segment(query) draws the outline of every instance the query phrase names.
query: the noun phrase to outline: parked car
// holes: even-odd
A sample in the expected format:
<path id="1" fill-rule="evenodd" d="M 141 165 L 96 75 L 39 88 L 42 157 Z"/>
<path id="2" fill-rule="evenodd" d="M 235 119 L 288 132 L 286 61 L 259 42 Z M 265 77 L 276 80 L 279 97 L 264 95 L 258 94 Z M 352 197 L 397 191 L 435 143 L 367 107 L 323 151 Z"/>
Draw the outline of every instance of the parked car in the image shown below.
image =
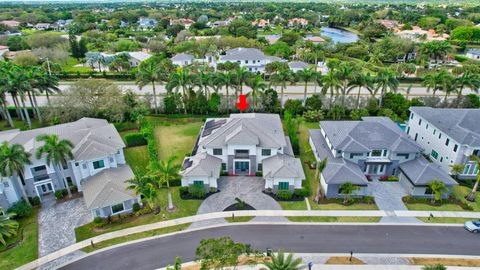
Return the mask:
<path id="1" fill-rule="evenodd" d="M 465 229 L 471 232 L 476 233 L 480 233 L 480 220 L 474 220 L 472 221 L 468 221 L 464 223 L 464 225 Z"/>

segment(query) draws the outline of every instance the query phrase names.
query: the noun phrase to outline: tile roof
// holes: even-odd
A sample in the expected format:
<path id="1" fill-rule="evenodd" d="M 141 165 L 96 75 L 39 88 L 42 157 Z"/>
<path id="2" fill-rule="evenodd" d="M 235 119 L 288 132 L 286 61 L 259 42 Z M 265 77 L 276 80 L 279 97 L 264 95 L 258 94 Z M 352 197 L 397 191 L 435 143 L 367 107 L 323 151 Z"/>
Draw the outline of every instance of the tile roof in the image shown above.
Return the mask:
<path id="1" fill-rule="evenodd" d="M 203 153 L 198 153 L 194 156 L 186 158 L 184 161 L 184 165 L 183 169 L 181 173 L 182 176 L 191 176 L 196 177 L 194 176 L 210 177 L 219 178 L 220 174 L 222 160 L 221 159 L 208 154 L 205 152 L 201 152 Z M 189 165 L 186 166 L 185 162 Z"/>
<path id="2" fill-rule="evenodd" d="M 173 56 L 171 60 L 174 61 L 189 61 L 194 59 L 194 56 L 190 54 L 185 54 L 181 53 L 183 54 L 178 54 L 174 56 Z"/>
<path id="3" fill-rule="evenodd" d="M 294 157 L 289 155 L 283 154 L 278 154 L 265 159 L 262 162 L 262 172 L 264 178 L 298 178 L 302 180 L 306 179 L 300 159 Z"/>
<path id="4" fill-rule="evenodd" d="M 432 163 L 427 160 L 422 156 L 417 159 L 400 164 L 399 167 L 401 170 L 409 179 L 414 185 L 425 186 L 429 184 L 434 178 L 442 182 L 446 185 L 457 185 L 458 183 L 450 177 L 451 176 L 438 166 Z"/>
<path id="5" fill-rule="evenodd" d="M 106 169 L 82 181 L 83 195 L 86 205 L 89 210 L 105 207 L 121 203 L 127 200 L 133 199 L 137 197 L 133 190 L 127 189 L 128 183 L 125 181 L 132 179 L 134 175 L 131 169 L 128 165 L 123 165 L 116 168 L 112 168 Z"/>

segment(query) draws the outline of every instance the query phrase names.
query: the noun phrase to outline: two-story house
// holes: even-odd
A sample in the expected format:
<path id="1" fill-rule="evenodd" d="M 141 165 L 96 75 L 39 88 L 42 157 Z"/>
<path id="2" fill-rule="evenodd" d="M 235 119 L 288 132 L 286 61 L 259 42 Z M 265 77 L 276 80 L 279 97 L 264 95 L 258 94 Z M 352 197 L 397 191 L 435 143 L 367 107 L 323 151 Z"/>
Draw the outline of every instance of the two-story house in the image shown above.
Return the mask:
<path id="1" fill-rule="evenodd" d="M 480 109 L 460 109 L 421 107 L 410 107 L 410 117 L 407 127 L 407 134 L 424 148 L 424 153 L 429 156 L 432 161 L 437 164 L 446 172 L 451 172 L 452 165 L 459 164 L 464 164 L 464 168 L 459 177 L 465 179 L 475 179 L 480 168 L 477 168 L 476 163 L 471 160 L 471 155 L 480 156 L 480 125 L 477 123 L 480 118 Z"/>
<path id="2" fill-rule="evenodd" d="M 222 171 L 231 176 L 242 175 L 254 176 L 261 172 L 266 181 L 265 188 L 275 191 L 281 189 L 292 190 L 302 187 L 302 181 L 306 179 L 299 159 L 294 157 L 289 138 L 285 136 L 280 118 L 277 114 L 241 113 L 243 114 L 231 114 L 229 118 L 223 118 L 207 119 L 199 134 L 191 156 L 184 160 L 182 171 L 182 186 L 199 185 L 211 188 L 217 188 L 217 181 Z"/>
<path id="3" fill-rule="evenodd" d="M 240 47 L 226 51 L 225 55 L 221 55 L 217 63 L 233 62 L 237 62 L 242 67 L 244 67 L 250 71 L 256 73 L 263 73 L 267 64 L 273 62 L 281 62 L 286 61 L 278 57 L 265 55 L 261 50 L 254 48 L 244 48 Z"/>
<path id="4" fill-rule="evenodd" d="M 132 191 L 127 190 L 125 181 L 133 177 L 132 171 L 126 163 L 123 152 L 125 145 L 114 126 L 103 119 L 83 118 L 74 122 L 25 131 L 15 130 L 0 132 L 0 142 L 6 142 L 10 145 L 17 144 L 22 145 L 31 155 L 30 159 L 31 164 L 24 166 L 23 178 L 17 175 L 7 178 L 3 178 L 0 184 L 0 206 L 6 208 L 22 198 L 22 188 L 24 189 L 28 197 L 39 197 L 41 201 L 52 198 L 55 191 L 66 189 L 66 185 L 75 186 L 84 194 L 87 206 L 92 212 L 92 216 L 108 216 L 132 210 L 132 205 L 136 202 L 140 203 L 139 197 L 134 195 Z M 68 161 L 62 166 L 63 174 L 55 164 L 47 164 L 44 156 L 39 159 L 35 157 L 38 148 L 42 146 L 42 142 L 37 142 L 36 137 L 44 134 L 56 134 L 61 139 L 69 140 L 74 146 L 72 150 L 73 159 Z M 107 189 L 101 189 L 106 186 L 110 187 Z"/>
<path id="5" fill-rule="evenodd" d="M 433 164 L 424 161 L 421 155 L 422 147 L 409 138 L 393 121 L 385 117 L 363 117 L 361 121 L 320 121 L 320 129 L 310 129 L 310 144 L 317 160 L 328 159 L 327 165 L 320 177 L 320 183 L 326 197 L 341 197 L 341 184 L 349 182 L 360 187 L 354 195 L 361 196 L 369 194 L 368 187 L 368 180 L 384 178 L 390 176 L 398 176 L 403 185 L 412 195 L 427 196 L 432 194 L 425 194 L 429 182 L 438 179 L 450 187 L 457 183 Z M 410 170 L 401 169 L 405 166 L 425 169 L 412 175 Z M 424 171 L 429 172 L 424 175 Z"/>

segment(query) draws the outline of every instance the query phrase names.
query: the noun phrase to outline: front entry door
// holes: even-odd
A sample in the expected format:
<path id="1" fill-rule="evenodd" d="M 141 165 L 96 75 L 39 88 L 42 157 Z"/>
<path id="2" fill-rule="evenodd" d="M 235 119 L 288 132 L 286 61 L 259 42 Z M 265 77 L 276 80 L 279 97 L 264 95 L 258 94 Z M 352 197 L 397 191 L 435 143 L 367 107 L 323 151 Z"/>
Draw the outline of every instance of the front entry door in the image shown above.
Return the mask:
<path id="1" fill-rule="evenodd" d="M 51 183 L 48 183 L 40 185 L 40 190 L 42 194 L 47 194 L 52 192 L 53 190 L 52 185 Z"/>
<path id="2" fill-rule="evenodd" d="M 235 164 L 235 173 L 238 174 L 248 174 L 249 172 L 249 162 L 245 161 L 236 161 Z"/>

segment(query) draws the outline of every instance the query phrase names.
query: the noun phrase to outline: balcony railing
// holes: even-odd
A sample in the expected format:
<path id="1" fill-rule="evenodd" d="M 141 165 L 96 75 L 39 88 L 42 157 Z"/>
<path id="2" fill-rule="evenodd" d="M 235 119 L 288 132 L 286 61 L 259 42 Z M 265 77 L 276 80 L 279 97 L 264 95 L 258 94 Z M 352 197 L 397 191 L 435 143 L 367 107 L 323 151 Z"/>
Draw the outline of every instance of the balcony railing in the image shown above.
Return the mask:
<path id="1" fill-rule="evenodd" d="M 49 176 L 48 174 L 44 174 L 42 175 L 38 175 L 34 176 L 34 182 L 38 182 L 43 181 L 51 178 Z"/>
<path id="2" fill-rule="evenodd" d="M 234 157 L 237 158 L 249 158 L 249 153 L 235 153 Z"/>

